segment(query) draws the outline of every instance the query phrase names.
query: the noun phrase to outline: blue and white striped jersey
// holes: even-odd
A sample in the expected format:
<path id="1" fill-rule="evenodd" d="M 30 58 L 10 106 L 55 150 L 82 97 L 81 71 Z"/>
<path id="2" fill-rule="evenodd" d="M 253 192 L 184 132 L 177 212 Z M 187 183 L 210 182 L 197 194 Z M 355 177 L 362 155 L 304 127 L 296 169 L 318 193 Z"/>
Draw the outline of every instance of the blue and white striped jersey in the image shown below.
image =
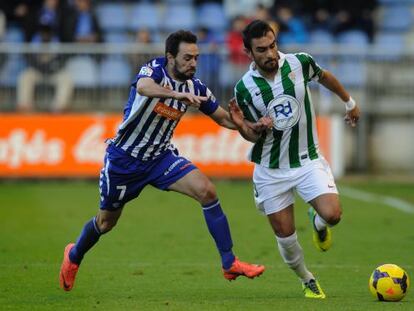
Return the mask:
<path id="1" fill-rule="evenodd" d="M 184 82 L 180 82 L 172 79 L 168 74 L 166 69 L 167 61 L 164 57 L 154 59 L 142 66 L 131 85 L 128 101 L 124 109 L 124 116 L 122 124 L 119 127 L 116 137 L 112 139 L 112 144 L 136 158 L 144 161 L 151 160 L 155 158 L 171 147 L 171 140 L 174 130 L 180 119 L 187 110 L 186 104 L 170 98 L 151 98 L 137 94 L 136 85 L 140 78 L 152 78 L 157 84 L 170 89 L 181 92 L 187 92 L 201 96 L 206 96 L 209 98 L 207 102 L 201 104 L 199 110 L 208 115 L 212 114 L 218 107 L 218 102 L 208 88 L 199 80 L 195 78 L 190 79 Z"/>

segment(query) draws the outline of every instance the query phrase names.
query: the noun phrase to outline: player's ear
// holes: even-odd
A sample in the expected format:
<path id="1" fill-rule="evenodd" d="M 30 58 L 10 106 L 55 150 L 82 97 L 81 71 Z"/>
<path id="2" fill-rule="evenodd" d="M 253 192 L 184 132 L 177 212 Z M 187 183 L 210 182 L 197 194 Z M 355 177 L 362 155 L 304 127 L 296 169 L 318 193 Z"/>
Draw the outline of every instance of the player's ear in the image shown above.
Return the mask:
<path id="1" fill-rule="evenodd" d="M 251 50 L 247 48 L 244 47 L 243 49 L 244 51 L 251 60 L 253 60 L 253 56 Z"/>
<path id="2" fill-rule="evenodd" d="M 168 52 L 166 53 L 166 57 L 168 61 L 168 62 L 172 61 L 176 58 L 170 53 Z"/>

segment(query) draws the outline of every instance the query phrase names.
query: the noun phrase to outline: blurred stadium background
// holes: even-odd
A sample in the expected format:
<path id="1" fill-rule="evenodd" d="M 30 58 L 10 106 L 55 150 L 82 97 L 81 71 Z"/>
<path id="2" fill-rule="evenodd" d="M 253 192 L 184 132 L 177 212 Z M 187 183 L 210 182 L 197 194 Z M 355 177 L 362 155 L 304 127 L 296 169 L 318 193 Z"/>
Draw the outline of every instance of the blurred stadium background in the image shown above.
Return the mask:
<path id="1" fill-rule="evenodd" d="M 33 112 L 120 113 L 126 98 L 128 85 L 139 66 L 154 56 L 163 55 L 163 43 L 167 33 L 181 28 L 190 29 L 198 34 L 202 53 L 197 74 L 212 90 L 225 106 L 232 93 L 233 86 L 247 68 L 248 61 L 242 50 L 240 31 L 248 21 L 254 18 L 261 18 L 280 25 L 279 46 L 280 51 L 305 51 L 313 55 L 321 65 L 335 73 L 361 105 L 363 116 L 359 127 L 355 130 L 333 127 L 335 134 L 329 141 L 340 145 L 333 153 L 339 155 L 337 177 L 347 172 L 370 173 L 397 173 L 412 174 L 414 170 L 414 144 L 410 143 L 414 134 L 414 87 L 413 59 L 414 43 L 413 18 L 414 0 L 327 1 L 323 0 L 297 1 L 176 0 L 154 1 L 54 0 L 22 1 L 1 1 L 0 8 L 0 112 L 9 114 Z M 344 109 L 335 97 L 315 84 L 313 88 L 314 103 L 320 116 L 342 115 Z M 8 165 L 7 138 L 10 132 L 2 131 L 0 165 Z M 35 85 L 34 92 L 30 86 Z"/>
<path id="2" fill-rule="evenodd" d="M 384 304 L 374 304 L 367 289 L 369 275 L 380 263 L 391 262 L 401 265 L 413 277 L 412 226 L 414 211 L 413 177 L 414 173 L 414 14 L 414 0 L 261 0 L 167 0 L 163 1 L 13 0 L 0 2 L 0 208 L 0 305 L 6 310 L 146 310 L 299 310 L 384 310 Z M 332 95 L 314 83 L 311 93 L 317 110 L 321 148 L 330 161 L 336 176 L 349 178 L 338 179 L 345 219 L 335 230 L 335 247 L 327 254 L 317 253 L 313 248 L 305 204 L 297 202 L 297 228 L 310 268 L 320 277 L 330 299 L 325 303 L 305 301 L 293 275 L 280 259 L 265 218 L 255 215 L 250 181 L 251 167 L 244 157 L 250 145 L 233 132 L 218 128 L 195 111 L 184 117 L 176 131 L 175 144 L 208 175 L 216 177 L 245 177 L 244 181 L 216 181 L 217 189 L 230 221 L 237 252 L 240 257 L 267 264 L 267 275 L 256 281 L 243 280 L 225 285 L 217 265 L 217 255 L 205 228 L 197 204 L 186 197 L 148 189 L 126 209 L 120 225 L 91 252 L 83 265 L 75 290 L 68 295 L 58 288 L 57 277 L 64 244 L 76 238 L 84 222 L 96 212 L 99 196 L 97 180 L 105 148 L 104 139 L 112 136 L 119 121 L 131 81 L 140 66 L 151 58 L 163 54 L 165 35 L 180 28 L 190 29 L 197 33 L 202 53 L 197 74 L 208 85 L 224 106 L 232 95 L 233 86 L 249 65 L 242 49 L 240 30 L 254 17 L 280 24 L 279 49 L 283 52 L 307 51 L 324 67 L 337 75 L 361 106 L 363 115 L 357 129 L 346 128 L 342 119 L 345 107 Z M 412 311 L 413 300 L 410 292 L 399 308 Z M 40 183 L 37 178 L 65 177 Z M 79 180 L 79 176 L 92 178 L 93 182 Z"/>

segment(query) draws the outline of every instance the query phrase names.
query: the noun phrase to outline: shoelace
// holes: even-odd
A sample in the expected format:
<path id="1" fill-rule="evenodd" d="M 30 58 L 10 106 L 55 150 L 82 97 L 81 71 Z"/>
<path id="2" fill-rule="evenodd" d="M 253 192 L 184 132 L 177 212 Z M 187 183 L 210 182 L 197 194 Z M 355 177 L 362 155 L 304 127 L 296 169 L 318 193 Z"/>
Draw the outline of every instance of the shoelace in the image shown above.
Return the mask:
<path id="1" fill-rule="evenodd" d="M 312 292 L 319 295 L 320 293 L 320 292 L 315 280 L 310 280 L 306 285 Z"/>

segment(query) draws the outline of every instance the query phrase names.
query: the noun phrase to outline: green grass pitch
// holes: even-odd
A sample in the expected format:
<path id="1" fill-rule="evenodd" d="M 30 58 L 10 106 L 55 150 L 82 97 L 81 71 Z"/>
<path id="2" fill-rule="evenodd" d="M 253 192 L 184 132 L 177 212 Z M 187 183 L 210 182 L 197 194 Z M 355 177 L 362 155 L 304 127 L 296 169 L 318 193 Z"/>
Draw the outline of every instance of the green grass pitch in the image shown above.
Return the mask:
<path id="1" fill-rule="evenodd" d="M 343 221 L 333 229 L 334 246 L 329 252 L 321 253 L 314 248 L 311 238 L 311 228 L 306 215 L 307 206 L 298 199 L 295 212 L 298 233 L 308 267 L 318 278 L 328 298 L 321 301 L 304 299 L 298 279 L 282 262 L 277 250 L 275 239 L 265 217 L 261 216 L 254 207 L 251 182 L 216 181 L 218 193 L 231 226 L 235 253 L 243 260 L 265 264 L 267 269 L 261 277 L 253 280 L 239 278 L 234 282 L 228 282 L 222 277 L 219 257 L 207 230 L 200 208 L 196 202 L 179 194 L 162 192 L 148 187 L 138 199 L 127 205 L 117 227 L 107 235 L 87 254 L 80 269 L 74 289 L 70 292 L 61 291 L 58 284 L 58 274 L 64 247 L 67 243 L 76 239 L 85 222 L 96 213 L 99 194 L 96 182 L 76 181 L 51 181 L 47 182 L 0 182 L 0 310 L 285 310 L 414 310 L 414 289 L 410 287 L 407 297 L 400 303 L 383 303 L 375 301 L 368 291 L 368 279 L 374 268 L 383 263 L 393 263 L 403 266 L 414 281 L 414 214 L 393 208 L 393 200 L 384 199 L 384 195 L 403 200 L 410 206 L 414 206 L 414 184 L 365 181 L 339 183 L 339 188 L 351 187 L 369 194 L 367 199 L 342 195 Z"/>

